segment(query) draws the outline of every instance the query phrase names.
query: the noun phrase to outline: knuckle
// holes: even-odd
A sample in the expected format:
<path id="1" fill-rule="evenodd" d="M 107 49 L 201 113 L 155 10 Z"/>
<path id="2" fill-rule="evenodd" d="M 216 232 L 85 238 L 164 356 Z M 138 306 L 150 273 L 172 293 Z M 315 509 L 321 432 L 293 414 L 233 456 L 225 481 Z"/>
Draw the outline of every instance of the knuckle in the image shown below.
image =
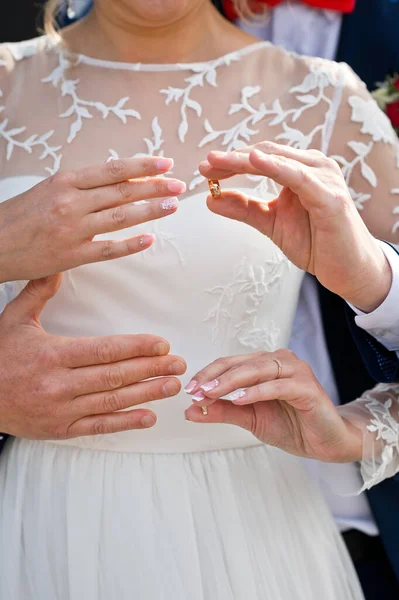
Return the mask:
<path id="1" fill-rule="evenodd" d="M 91 435 L 103 435 L 109 433 L 110 433 L 110 429 L 107 425 L 105 421 L 101 419 L 98 419 L 93 421 L 91 425 L 90 430 Z"/>
<path id="2" fill-rule="evenodd" d="M 307 169 L 300 165 L 298 173 L 299 172 L 300 185 L 303 186 L 307 185 L 311 181 L 311 177 L 310 173 Z"/>
<path id="3" fill-rule="evenodd" d="M 287 348 L 283 349 L 281 349 L 275 352 L 274 354 L 276 358 L 289 361 L 297 360 L 297 357 L 295 353 L 291 350 Z"/>
<path id="4" fill-rule="evenodd" d="M 106 168 L 108 171 L 109 175 L 113 178 L 118 178 L 125 179 L 126 171 L 125 165 L 123 161 L 119 159 L 115 160 L 112 160 L 107 163 L 106 164 Z"/>
<path id="5" fill-rule="evenodd" d="M 66 192 L 62 192 L 54 196 L 53 200 L 53 204 L 52 211 L 57 217 L 65 218 L 65 217 L 69 216 L 72 207 L 74 203 L 74 198 L 72 194 Z"/>
<path id="6" fill-rule="evenodd" d="M 231 357 L 222 357 L 213 362 L 212 364 L 215 366 L 221 367 L 223 368 L 227 368 L 230 366 L 231 362 Z"/>
<path id="7" fill-rule="evenodd" d="M 59 363 L 59 356 L 57 351 L 52 347 L 46 345 L 38 349 L 37 357 L 38 363 L 46 368 L 51 367 Z M 35 282 L 30 282 L 33 283 Z"/>
<path id="8" fill-rule="evenodd" d="M 114 389 L 122 387 L 123 383 L 123 377 L 119 366 L 112 366 L 105 371 L 103 378 L 104 379 L 103 383 L 110 389 Z"/>
<path id="9" fill-rule="evenodd" d="M 107 392 L 103 394 L 100 404 L 101 407 L 104 412 L 114 412 L 120 410 L 121 406 L 119 397 L 117 392 Z"/>
<path id="10" fill-rule="evenodd" d="M 155 179 L 152 183 L 153 191 L 156 195 L 161 194 L 162 196 L 165 192 L 165 181 L 159 179 Z"/>
<path id="11" fill-rule="evenodd" d="M 96 356 L 99 363 L 107 364 L 109 363 L 116 362 L 119 358 L 117 348 L 107 341 L 105 341 L 98 345 L 96 349 Z"/>
<path id="12" fill-rule="evenodd" d="M 127 181 L 122 181 L 118 183 L 116 187 L 119 194 L 123 199 L 129 199 L 131 196 L 132 192 L 132 188 L 131 184 Z"/>
<path id="13" fill-rule="evenodd" d="M 313 149 L 309 151 L 309 155 L 313 157 L 317 162 L 324 162 L 326 158 L 326 155 L 322 152 L 321 151 L 316 149 Z"/>
<path id="14" fill-rule="evenodd" d="M 267 140 L 261 142 L 257 145 L 256 146 L 260 151 L 264 151 L 266 152 L 276 148 L 279 145 Z"/>
<path id="15" fill-rule="evenodd" d="M 313 376 L 313 371 L 309 364 L 305 361 L 303 360 L 299 360 L 297 364 L 298 369 L 306 376 Z"/>
<path id="16" fill-rule="evenodd" d="M 111 215 L 112 213 L 112 219 L 115 224 L 119 225 L 123 224 L 126 220 L 126 212 L 125 207 L 121 206 L 120 206 L 113 209 Z"/>
<path id="17" fill-rule="evenodd" d="M 101 250 L 101 255 L 103 260 L 109 260 L 113 258 L 115 252 L 115 248 L 114 244 L 112 240 L 105 240 L 102 245 Z"/>
<path id="18" fill-rule="evenodd" d="M 151 364 L 150 371 L 150 376 L 154 377 L 158 377 L 162 375 L 165 370 L 165 365 L 163 362 L 159 361 L 155 361 Z"/>
<path id="19" fill-rule="evenodd" d="M 48 180 L 49 185 L 56 187 L 67 187 L 73 185 L 75 178 L 74 173 L 66 171 L 61 171 L 51 176 Z"/>

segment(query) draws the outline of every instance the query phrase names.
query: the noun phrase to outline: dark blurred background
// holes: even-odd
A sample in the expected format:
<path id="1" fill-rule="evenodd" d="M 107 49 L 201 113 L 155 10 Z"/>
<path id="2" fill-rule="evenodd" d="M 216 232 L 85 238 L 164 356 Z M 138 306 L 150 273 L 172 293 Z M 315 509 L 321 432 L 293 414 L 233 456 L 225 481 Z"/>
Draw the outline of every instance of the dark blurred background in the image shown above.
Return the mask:
<path id="1" fill-rule="evenodd" d="M 38 34 L 38 30 L 42 25 L 42 13 L 45 0 L 13 0 L 7 3 L 7 9 L 2 8 L 2 16 L 0 20 L 0 42 L 18 41 L 31 38 Z M 2 5 L 6 4 L 6 0 L 2 0 Z"/>

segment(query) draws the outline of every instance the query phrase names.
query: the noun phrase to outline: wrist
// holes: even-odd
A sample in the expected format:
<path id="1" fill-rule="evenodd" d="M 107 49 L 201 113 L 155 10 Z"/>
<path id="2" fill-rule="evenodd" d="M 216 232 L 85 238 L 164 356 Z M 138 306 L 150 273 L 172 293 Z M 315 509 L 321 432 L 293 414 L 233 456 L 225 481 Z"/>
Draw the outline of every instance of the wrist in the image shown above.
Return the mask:
<path id="1" fill-rule="evenodd" d="M 344 463 L 361 462 L 363 455 L 363 434 L 361 430 L 344 417 L 341 416 L 344 428 L 344 434 L 342 438 L 342 442 L 335 455 L 329 462 L 338 463 Z"/>
<path id="2" fill-rule="evenodd" d="M 358 268 L 362 275 L 363 283 L 358 287 L 357 291 L 349 296 L 345 296 L 346 301 L 353 306 L 364 313 L 371 313 L 384 303 L 391 289 L 393 278 L 392 268 L 379 243 L 375 240 L 378 245 L 378 251 L 367 261 L 368 263 L 365 269 Z"/>

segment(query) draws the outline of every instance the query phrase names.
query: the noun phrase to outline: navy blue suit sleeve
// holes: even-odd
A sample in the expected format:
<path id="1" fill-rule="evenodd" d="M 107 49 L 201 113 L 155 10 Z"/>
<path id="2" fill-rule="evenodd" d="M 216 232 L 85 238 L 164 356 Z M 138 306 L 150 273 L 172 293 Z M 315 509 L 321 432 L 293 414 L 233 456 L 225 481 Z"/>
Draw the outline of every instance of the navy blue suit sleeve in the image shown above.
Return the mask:
<path id="1" fill-rule="evenodd" d="M 355 314 L 347 306 L 347 314 L 349 327 L 355 342 L 362 356 L 364 362 L 371 376 L 377 381 L 383 383 L 390 383 L 395 381 L 399 381 L 399 360 L 396 353 L 388 350 L 372 336 L 362 329 L 357 326 L 355 320 Z"/>

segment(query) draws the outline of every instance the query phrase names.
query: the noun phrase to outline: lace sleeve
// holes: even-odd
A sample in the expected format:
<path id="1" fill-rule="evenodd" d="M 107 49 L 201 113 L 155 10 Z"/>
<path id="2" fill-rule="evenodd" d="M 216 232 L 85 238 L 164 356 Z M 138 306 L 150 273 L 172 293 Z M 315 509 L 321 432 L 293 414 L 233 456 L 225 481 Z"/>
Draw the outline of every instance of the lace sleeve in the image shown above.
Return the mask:
<path id="1" fill-rule="evenodd" d="M 361 473 L 364 484 L 359 493 L 375 485 L 399 472 L 399 384 L 380 384 L 370 391 L 365 392 L 360 399 L 337 408 L 342 416 L 362 431 L 363 435 L 363 457 L 361 463 Z"/>
<path id="2" fill-rule="evenodd" d="M 341 95 L 335 124 L 329 148 L 329 154 L 340 164 L 353 199 L 367 226 L 376 237 L 395 243 L 399 243 L 399 149 L 398 138 L 387 117 L 379 108 L 361 81 L 346 64 L 340 65 Z"/>

